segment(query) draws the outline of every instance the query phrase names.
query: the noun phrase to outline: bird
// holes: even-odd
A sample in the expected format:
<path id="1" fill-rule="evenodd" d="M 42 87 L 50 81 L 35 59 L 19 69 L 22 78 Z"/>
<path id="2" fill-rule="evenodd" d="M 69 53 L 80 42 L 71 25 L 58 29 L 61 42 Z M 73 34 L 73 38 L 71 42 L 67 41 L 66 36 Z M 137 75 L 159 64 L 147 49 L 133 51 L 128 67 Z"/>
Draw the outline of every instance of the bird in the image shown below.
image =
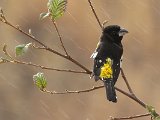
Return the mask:
<path id="1" fill-rule="evenodd" d="M 112 102 L 115 103 L 117 102 L 117 97 L 114 85 L 116 84 L 121 68 L 122 57 L 123 53 L 123 46 L 121 42 L 123 38 L 123 37 L 128 31 L 118 25 L 111 25 L 104 27 L 102 30 L 102 34 L 95 50 L 91 56 L 91 59 L 92 57 L 94 61 L 93 70 L 91 76 L 91 78 L 94 77 L 95 81 L 102 80 L 104 83 L 104 87 L 105 85 L 107 99 Z"/>

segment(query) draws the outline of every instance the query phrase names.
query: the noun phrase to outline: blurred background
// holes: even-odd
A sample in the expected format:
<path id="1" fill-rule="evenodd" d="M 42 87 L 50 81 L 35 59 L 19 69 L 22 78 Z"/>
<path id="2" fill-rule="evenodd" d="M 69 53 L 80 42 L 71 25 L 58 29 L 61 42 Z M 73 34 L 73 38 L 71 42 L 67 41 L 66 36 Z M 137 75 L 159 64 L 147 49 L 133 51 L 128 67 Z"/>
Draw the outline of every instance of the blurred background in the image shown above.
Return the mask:
<path id="1" fill-rule="evenodd" d="M 71 120 L 106 120 L 110 116 L 118 117 L 129 116 L 148 112 L 146 110 L 136 103 L 122 94 L 117 92 L 118 96 L 118 103 L 114 104 L 106 100 L 105 91 L 103 88 L 92 92 L 80 94 L 51 95 L 40 92 L 33 83 L 32 76 L 38 72 L 44 72 L 48 82 L 48 90 L 63 91 L 66 89 L 71 90 L 82 90 L 103 84 L 100 81 L 96 82 L 87 75 L 60 72 L 43 70 L 38 68 L 23 65 L 9 64 L 0 64 L 0 119 L 3 120 Z M 123 64 L 124 71 L 136 95 L 146 103 L 155 107 L 160 114 L 160 98 L 159 94 L 160 90 L 160 61 L 160 34 L 160 1 L 158 0 L 92 0 L 98 15 L 101 22 L 108 20 L 108 25 L 115 24 L 122 26 L 128 30 L 129 34 L 124 37 L 123 42 L 124 47 Z M 57 23 L 65 45 L 67 50 L 72 57 L 77 60 L 88 68 L 92 69 L 93 62 L 90 56 L 94 50 L 101 34 L 101 31 L 89 6 L 87 0 L 68 0 L 67 11 L 64 16 L 57 20 Z M 62 49 L 53 25 L 48 19 L 41 21 L 39 19 L 39 14 L 42 12 L 47 12 L 47 0 L 34 0 L 30 1 L 22 0 L 0 0 L 0 5 L 3 9 L 7 18 L 12 24 L 16 25 L 18 24 L 25 32 L 32 28 L 32 34 L 50 47 L 63 53 L 63 49 Z M 32 49 L 24 56 L 18 57 L 17 59 L 28 62 L 31 62 L 55 68 L 81 70 L 79 68 L 70 62 L 60 57 L 46 51 Z M 5 42 L 8 46 L 8 50 L 14 57 L 15 53 L 15 46 L 20 44 L 32 42 L 32 40 L 19 32 L 0 22 L 0 49 Z M 127 91 L 126 85 L 120 75 L 116 86 Z M 149 118 L 140 118 L 139 120 L 151 119 Z M 4 56 L 1 50 L 0 52 L 0 56 Z"/>

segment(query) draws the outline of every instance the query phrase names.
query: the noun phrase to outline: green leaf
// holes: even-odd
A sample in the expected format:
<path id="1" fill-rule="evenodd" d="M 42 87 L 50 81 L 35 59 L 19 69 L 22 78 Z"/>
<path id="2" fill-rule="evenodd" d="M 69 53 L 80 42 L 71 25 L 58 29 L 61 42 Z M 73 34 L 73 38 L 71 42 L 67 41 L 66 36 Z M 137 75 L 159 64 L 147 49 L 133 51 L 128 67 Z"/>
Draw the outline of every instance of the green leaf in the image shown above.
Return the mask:
<path id="1" fill-rule="evenodd" d="M 158 116 L 153 120 L 160 120 L 160 116 Z"/>
<path id="2" fill-rule="evenodd" d="M 34 75 L 33 74 L 33 78 L 34 82 L 39 89 L 42 90 L 45 88 L 46 88 L 47 85 L 47 81 L 44 75 L 45 74 L 38 72 L 40 73 L 38 73 Z"/>
<path id="3" fill-rule="evenodd" d="M 54 20 L 60 17 L 64 14 L 65 10 L 66 10 L 67 0 L 49 0 L 47 5 L 48 7 L 48 9 L 53 20 Z"/>
<path id="4" fill-rule="evenodd" d="M 16 55 L 16 56 L 20 56 L 26 53 L 27 52 L 29 47 L 32 43 L 27 43 L 29 44 L 22 44 L 15 47 Z"/>
<path id="5" fill-rule="evenodd" d="M 146 105 L 146 108 L 151 115 L 154 120 L 160 120 L 160 117 L 157 113 L 154 107 L 149 105 Z"/>
<path id="6" fill-rule="evenodd" d="M 42 20 L 50 15 L 50 13 L 48 12 L 46 13 L 41 13 L 39 19 Z"/>

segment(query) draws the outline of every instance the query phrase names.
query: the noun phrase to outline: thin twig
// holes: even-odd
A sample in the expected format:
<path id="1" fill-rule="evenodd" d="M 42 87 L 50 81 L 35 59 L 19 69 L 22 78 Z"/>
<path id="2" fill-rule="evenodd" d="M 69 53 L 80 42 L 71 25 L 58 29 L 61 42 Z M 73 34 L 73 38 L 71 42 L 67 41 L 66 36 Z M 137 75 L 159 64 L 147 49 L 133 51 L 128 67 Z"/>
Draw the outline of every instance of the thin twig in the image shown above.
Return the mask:
<path id="1" fill-rule="evenodd" d="M 32 39 L 34 41 L 38 43 L 44 47 L 43 49 L 44 49 L 50 52 L 62 57 L 72 62 L 81 68 L 86 71 L 87 74 L 91 74 L 92 72 L 87 68 L 76 60 L 69 56 L 64 55 L 53 49 L 48 47 L 48 46 L 43 43 L 37 39 L 33 36 L 26 32 L 21 29 L 20 28 L 20 27 L 15 26 L 8 21 L 6 19 L 4 15 L 4 13 L 2 16 L 5 18 L 2 18 L 6 20 L 4 22 L 2 19 L 2 22 L 11 27 L 25 35 Z M 2 14 L 2 12 L 0 13 Z"/>
<path id="2" fill-rule="evenodd" d="M 5 24 L 6 20 L 6 19 L 3 12 L 2 8 L 0 8 L 0 21 L 4 22 Z"/>
<path id="3" fill-rule="evenodd" d="M 33 36 L 26 32 L 22 30 L 19 26 L 15 26 L 13 25 L 8 21 L 7 21 L 4 23 L 15 29 L 27 36 L 36 42 L 45 47 L 48 47 L 43 43 L 41 42 Z"/>
<path id="4" fill-rule="evenodd" d="M 20 64 L 32 66 L 37 67 L 48 70 L 52 70 L 57 71 L 64 72 L 79 73 L 87 74 L 87 72 L 85 71 L 79 71 L 67 69 L 59 69 L 55 68 L 47 67 L 41 65 L 35 64 L 31 62 L 26 62 L 17 60 L 10 55 L 7 50 L 7 46 L 5 45 L 4 44 L 3 50 L 4 54 L 12 60 L 8 60 L 6 61 L 12 63 L 16 64 Z M 31 46 L 36 47 L 34 45 Z"/>
<path id="5" fill-rule="evenodd" d="M 142 114 L 138 115 L 125 117 L 117 118 L 111 117 L 110 120 L 120 120 L 131 119 L 143 117 L 148 116 L 150 116 L 150 113 L 145 113 L 147 114 Z"/>
<path id="6" fill-rule="evenodd" d="M 103 28 L 103 27 L 98 17 L 92 4 L 91 0 L 88 0 L 89 4 L 94 15 L 98 23 L 101 28 L 102 30 Z"/>
<path id="7" fill-rule="evenodd" d="M 41 49 L 45 50 L 45 47 L 36 46 L 35 44 L 31 44 L 32 47 L 36 49 Z"/>
<path id="8" fill-rule="evenodd" d="M 134 94 L 132 89 L 133 88 L 131 88 L 127 79 L 124 73 L 122 67 L 121 69 L 121 73 L 122 77 L 124 80 L 130 93 L 134 96 L 136 95 Z"/>
<path id="9" fill-rule="evenodd" d="M 58 29 L 58 27 L 55 21 L 53 19 L 52 22 L 55 28 L 58 35 L 59 39 L 61 43 L 61 45 L 64 50 L 66 55 L 69 56 L 67 51 L 63 43 L 61 35 Z"/>
<path id="10" fill-rule="evenodd" d="M 97 90 L 104 87 L 104 85 L 100 85 L 102 86 L 96 86 L 98 87 L 93 86 L 92 88 L 84 90 L 79 90 L 73 91 L 67 90 L 64 92 L 51 91 L 44 89 L 43 88 L 43 92 L 45 92 L 51 94 L 64 94 L 77 93 L 81 93 L 90 92 L 96 90 Z M 141 105 L 141 106 L 146 107 L 146 104 L 145 104 L 137 98 L 132 96 L 132 95 L 116 87 L 115 88 L 116 90 L 121 93 L 125 95 L 126 96 L 127 96 Z"/>
<path id="11" fill-rule="evenodd" d="M 146 108 L 146 104 L 142 101 L 136 97 L 131 94 L 128 93 L 116 87 L 115 88 L 116 90 L 121 93 L 125 95 L 126 96 L 127 96 L 131 99 L 135 101 L 141 105 L 142 107 Z"/>
<path id="12" fill-rule="evenodd" d="M 8 46 L 4 45 L 3 50 L 6 56 L 9 56 L 11 59 L 12 60 L 7 62 L 19 64 L 23 64 L 32 66 L 39 67 L 43 69 L 53 70 L 58 71 L 66 72 L 79 73 L 83 73 L 88 74 L 85 72 L 70 70 L 63 70 L 52 68 L 50 68 L 43 66 L 35 64 L 34 64 L 30 62 L 29 63 L 16 60 L 7 52 L 7 48 L 6 47 Z M 49 91 L 45 89 L 41 90 L 44 92 L 52 94 L 64 94 L 75 93 L 79 93 L 90 92 L 104 87 L 104 85 L 99 86 L 95 87 L 93 86 L 92 88 L 84 90 L 75 91 L 71 91 L 67 90 L 64 92 Z M 126 92 L 116 87 L 115 88 L 115 89 L 126 96 L 127 96 L 138 103 L 145 108 L 146 108 L 146 104 L 139 99 L 135 96 L 133 96 L 133 95 Z"/>
<path id="13" fill-rule="evenodd" d="M 7 52 L 7 46 L 8 45 L 4 44 L 3 49 L 4 54 L 8 57 L 13 60 L 12 56 Z"/>
<path id="14" fill-rule="evenodd" d="M 41 68 L 42 69 L 51 70 L 63 72 L 77 73 L 87 74 L 86 71 L 79 71 L 67 69 L 62 69 L 54 68 L 46 67 L 41 65 L 35 64 L 31 62 L 27 62 L 15 60 L 14 61 L 10 61 L 10 63 L 21 64 L 32 66 Z"/>
<path id="15" fill-rule="evenodd" d="M 77 93 L 81 93 L 90 92 L 104 87 L 104 85 L 100 85 L 102 86 L 96 86 L 98 87 L 93 86 L 93 87 L 89 89 L 83 90 L 74 91 L 66 90 L 63 92 L 50 91 L 45 89 L 42 89 L 42 91 L 50 94 L 66 94 Z"/>

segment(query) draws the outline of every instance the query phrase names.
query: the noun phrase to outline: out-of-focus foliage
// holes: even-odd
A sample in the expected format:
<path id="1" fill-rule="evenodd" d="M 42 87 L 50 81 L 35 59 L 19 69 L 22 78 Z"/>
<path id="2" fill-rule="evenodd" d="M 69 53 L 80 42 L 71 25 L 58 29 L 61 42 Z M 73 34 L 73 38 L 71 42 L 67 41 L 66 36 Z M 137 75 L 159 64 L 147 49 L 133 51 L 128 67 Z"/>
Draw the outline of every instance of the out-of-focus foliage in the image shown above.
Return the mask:
<path id="1" fill-rule="evenodd" d="M 38 72 L 40 73 L 38 73 L 34 75 L 33 74 L 33 78 L 34 82 L 39 89 L 42 90 L 45 88 L 46 88 L 47 85 L 47 81 L 44 75 L 45 74 Z"/>
<path id="2" fill-rule="evenodd" d="M 41 20 L 49 16 L 51 16 L 51 19 L 54 20 L 60 17 L 64 14 L 65 10 L 66 10 L 67 0 L 49 0 L 47 4 L 48 10 L 48 12 L 46 13 L 42 13 L 40 14 L 40 18 Z"/>
<path id="3" fill-rule="evenodd" d="M 150 113 L 152 118 L 154 119 L 152 120 L 160 120 L 160 117 L 156 112 L 155 108 L 153 106 L 147 105 L 146 108 L 149 112 Z"/>
<path id="4" fill-rule="evenodd" d="M 16 55 L 16 56 L 20 56 L 26 53 L 31 45 L 33 43 L 27 43 L 29 44 L 24 44 L 18 45 L 15 47 Z"/>

